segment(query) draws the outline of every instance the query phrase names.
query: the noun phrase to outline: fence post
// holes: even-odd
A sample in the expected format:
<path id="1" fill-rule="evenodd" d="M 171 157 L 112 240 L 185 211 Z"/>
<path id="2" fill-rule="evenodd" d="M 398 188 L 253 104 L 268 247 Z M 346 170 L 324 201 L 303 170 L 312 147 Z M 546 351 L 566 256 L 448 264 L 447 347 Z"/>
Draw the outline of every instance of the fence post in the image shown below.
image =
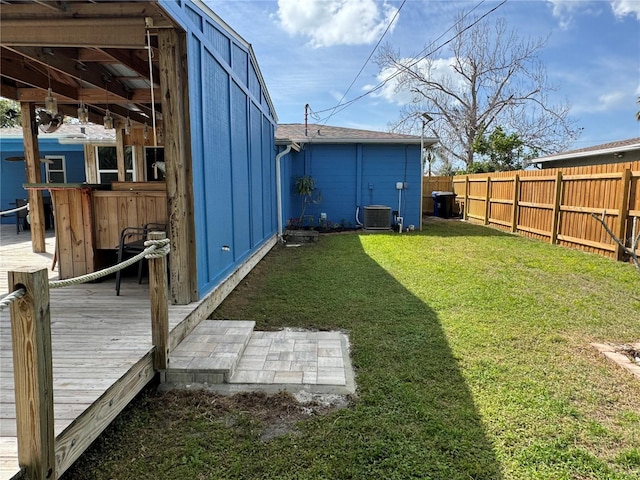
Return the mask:
<path id="1" fill-rule="evenodd" d="M 513 204 L 512 221 L 512 225 L 511 232 L 517 232 L 518 223 L 519 217 L 519 207 L 520 187 L 520 183 L 519 176 L 517 173 L 514 178 L 514 185 Z"/>
<path id="2" fill-rule="evenodd" d="M 491 190 L 491 177 L 487 175 L 486 182 L 486 189 L 485 208 L 484 221 L 484 225 L 488 225 L 489 224 L 490 212 Z"/>
<path id="3" fill-rule="evenodd" d="M 52 359 L 48 275 L 46 268 L 36 271 L 8 272 L 9 292 L 23 287 L 27 294 L 10 305 L 17 433 L 18 457 L 19 465 L 25 468 L 28 479 L 34 480 L 57 479 L 55 468 L 55 446 Z"/>
<path id="4" fill-rule="evenodd" d="M 465 196 L 463 212 L 463 220 L 468 220 L 469 200 L 469 177 L 467 174 L 465 177 Z"/>
<path id="5" fill-rule="evenodd" d="M 557 176 L 555 182 L 555 192 L 554 201 L 552 222 L 551 226 L 551 230 L 550 243 L 554 245 L 557 241 L 558 229 L 560 224 L 559 219 L 563 183 L 562 176 L 562 171 L 558 171 Z"/>
<path id="6" fill-rule="evenodd" d="M 155 348 L 154 355 L 154 370 L 162 372 L 167 369 L 169 361 L 169 332 L 168 309 L 168 290 L 167 267 L 167 256 L 162 256 L 161 258 L 149 258 L 149 285 L 151 312 L 152 342 Z M 149 240 L 159 240 L 167 238 L 165 232 L 150 232 L 148 236 Z"/>
<path id="7" fill-rule="evenodd" d="M 619 205 L 619 228 L 617 235 L 621 242 L 626 246 L 626 238 L 627 222 L 629 210 L 629 201 L 631 178 L 631 169 L 627 168 L 623 172 L 621 179 L 622 182 Z M 620 261 L 623 259 L 624 252 L 624 248 L 616 243 L 615 258 Z"/>

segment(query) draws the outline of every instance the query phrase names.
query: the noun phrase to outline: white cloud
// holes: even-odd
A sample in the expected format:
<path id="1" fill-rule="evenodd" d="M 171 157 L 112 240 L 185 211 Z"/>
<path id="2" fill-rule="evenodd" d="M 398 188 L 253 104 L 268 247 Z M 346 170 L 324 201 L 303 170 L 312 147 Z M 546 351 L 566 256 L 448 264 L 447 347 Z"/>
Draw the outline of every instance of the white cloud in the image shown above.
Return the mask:
<path id="1" fill-rule="evenodd" d="M 298 35 L 308 37 L 312 46 L 317 47 L 325 47 L 339 45 L 355 45 L 372 43 L 378 40 L 391 21 L 397 9 L 385 3 L 381 5 L 373 0 L 278 0 L 278 9 L 277 16 L 283 29 L 291 35 Z"/>
<path id="2" fill-rule="evenodd" d="M 573 16 L 576 11 L 583 8 L 586 2 L 579 0 L 549 0 L 553 7 L 553 16 L 558 18 L 561 29 L 567 29 L 570 25 L 573 19 Z"/>
<path id="3" fill-rule="evenodd" d="M 425 75 L 429 70 L 429 76 L 440 83 L 451 86 L 454 90 L 461 91 L 465 89 L 467 85 L 464 79 L 454 70 L 452 66 L 455 62 L 455 58 L 442 58 L 431 60 L 420 60 L 412 69 L 419 69 Z M 417 94 L 409 91 L 405 88 L 399 88 L 397 76 L 387 82 L 372 95 L 379 97 L 391 103 L 399 105 L 406 105 L 412 103 L 416 99 Z M 380 84 L 398 72 L 397 69 L 388 67 L 378 73 L 377 78 Z M 416 58 L 405 58 L 400 61 L 405 65 L 409 66 L 414 64 Z M 366 91 L 373 89 L 377 85 L 367 85 L 362 88 Z"/>
<path id="4" fill-rule="evenodd" d="M 612 9 L 614 13 L 617 17 L 623 17 L 627 15 L 635 15 L 638 20 L 640 20 L 640 1 L 636 0 L 612 0 L 611 5 Z"/>

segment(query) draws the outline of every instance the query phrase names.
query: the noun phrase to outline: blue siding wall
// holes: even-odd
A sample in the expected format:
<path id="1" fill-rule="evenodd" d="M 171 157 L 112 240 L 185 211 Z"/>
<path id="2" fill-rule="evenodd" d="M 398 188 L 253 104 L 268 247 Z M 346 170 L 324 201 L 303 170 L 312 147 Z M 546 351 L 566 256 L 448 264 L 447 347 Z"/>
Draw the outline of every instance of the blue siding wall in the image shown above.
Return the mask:
<path id="1" fill-rule="evenodd" d="M 421 177 L 419 145 L 353 144 L 307 144 L 301 152 L 287 155 L 283 172 L 283 180 L 285 191 L 285 199 L 283 203 L 285 222 L 300 215 L 302 203 L 294 188 L 295 178 L 301 175 L 311 175 L 316 181 L 316 185 L 322 196 L 322 201 L 316 205 L 308 205 L 304 215 L 314 215 L 314 224 L 319 222 L 320 213 L 326 213 L 329 222 L 355 225 L 355 208 L 370 205 L 387 205 L 395 212 L 399 207 L 399 197 L 396 182 L 406 183 L 407 188 L 402 190 L 400 210 L 405 226 L 410 224 L 419 225 L 420 207 L 420 185 Z"/>
<path id="2" fill-rule="evenodd" d="M 26 181 L 25 162 L 8 162 L 5 158 L 24 155 L 24 146 L 22 138 L 0 138 L 0 176 L 1 180 L 0 191 L 0 210 L 4 211 L 15 207 L 10 204 L 18 198 L 27 198 L 27 193 L 23 186 Z M 70 183 L 85 182 L 84 150 L 82 145 L 59 144 L 57 139 L 39 135 L 39 147 L 41 159 L 48 155 L 64 156 L 67 180 Z M 11 216 L 1 216 L 1 223 L 15 223 L 15 218 Z M 46 178 L 45 165 L 41 164 L 41 175 L 44 182 Z M 48 192 L 43 190 L 43 195 L 48 196 Z"/>
<path id="3" fill-rule="evenodd" d="M 275 122 L 256 72 L 249 50 L 221 25 L 199 8 L 198 4 L 189 2 L 161 1 L 161 5 L 187 32 L 192 163 L 194 184 L 197 272 L 199 293 L 201 297 L 213 288 L 276 232 L 275 161 L 274 133 Z"/>

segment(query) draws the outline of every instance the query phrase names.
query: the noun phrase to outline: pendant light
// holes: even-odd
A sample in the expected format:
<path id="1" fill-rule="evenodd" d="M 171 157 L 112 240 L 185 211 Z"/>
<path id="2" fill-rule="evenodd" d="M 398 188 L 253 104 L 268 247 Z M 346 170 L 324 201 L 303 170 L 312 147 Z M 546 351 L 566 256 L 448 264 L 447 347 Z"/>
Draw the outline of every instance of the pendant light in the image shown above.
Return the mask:
<path id="1" fill-rule="evenodd" d="M 114 120 L 109 109 L 108 98 L 108 93 L 107 85 L 109 80 L 105 76 L 105 84 L 106 104 L 106 108 L 105 115 L 103 118 L 103 124 L 105 129 L 109 130 L 114 128 Z"/>
<path id="2" fill-rule="evenodd" d="M 131 133 L 132 124 L 129 115 L 127 115 L 127 116 L 124 127 L 124 132 L 127 136 L 128 135 Z"/>
<path id="3" fill-rule="evenodd" d="M 88 110 L 85 105 L 83 101 L 83 91 L 82 76 L 80 76 L 80 80 L 79 84 L 80 90 L 80 104 L 77 110 L 77 118 L 81 124 L 88 124 Z M 76 65 L 76 68 L 82 71 L 86 71 L 86 66 L 81 62 Z"/>
<path id="4" fill-rule="evenodd" d="M 47 68 L 48 86 L 48 90 L 47 95 L 45 98 L 45 109 L 54 116 L 58 113 L 57 100 L 53 95 L 51 84 L 49 63 L 47 57 Z M 52 49 L 43 49 L 43 53 L 47 55 L 53 55 Z"/>

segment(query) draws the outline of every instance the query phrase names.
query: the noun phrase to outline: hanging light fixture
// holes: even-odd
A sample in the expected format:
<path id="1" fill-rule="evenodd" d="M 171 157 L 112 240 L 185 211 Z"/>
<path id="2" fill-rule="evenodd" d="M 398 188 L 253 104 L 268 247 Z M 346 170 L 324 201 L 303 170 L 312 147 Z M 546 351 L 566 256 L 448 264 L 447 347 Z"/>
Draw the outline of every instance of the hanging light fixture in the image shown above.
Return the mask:
<path id="1" fill-rule="evenodd" d="M 80 104 L 77 110 L 77 117 L 81 124 L 85 124 L 88 123 L 88 110 L 85 105 L 83 101 L 83 92 L 82 77 L 80 77 Z M 84 71 L 86 70 L 86 66 L 81 62 L 76 65 L 77 69 Z"/>
<path id="2" fill-rule="evenodd" d="M 50 114 L 54 115 L 58 113 L 57 103 L 57 99 L 53 95 L 51 84 L 49 63 L 47 57 L 47 68 L 48 86 L 48 90 L 47 95 L 45 98 L 45 108 Z M 52 49 L 43 49 L 43 53 L 46 55 L 53 55 Z"/>
<path id="3" fill-rule="evenodd" d="M 124 132 L 127 136 L 128 135 L 131 133 L 132 124 L 129 115 L 127 115 L 127 116 L 124 127 Z"/>
<path id="4" fill-rule="evenodd" d="M 81 124 L 84 124 L 88 123 L 88 110 L 82 101 L 77 111 L 77 117 Z"/>
<path id="5" fill-rule="evenodd" d="M 108 98 L 108 91 L 107 86 L 109 79 L 105 77 L 105 86 L 106 104 L 106 108 L 105 115 L 103 118 L 103 124 L 105 129 L 109 130 L 114 128 L 114 120 L 109 109 Z"/>
<path id="6" fill-rule="evenodd" d="M 148 140 L 149 134 L 149 128 L 147 123 L 145 121 L 143 129 L 143 136 L 144 140 Z"/>

